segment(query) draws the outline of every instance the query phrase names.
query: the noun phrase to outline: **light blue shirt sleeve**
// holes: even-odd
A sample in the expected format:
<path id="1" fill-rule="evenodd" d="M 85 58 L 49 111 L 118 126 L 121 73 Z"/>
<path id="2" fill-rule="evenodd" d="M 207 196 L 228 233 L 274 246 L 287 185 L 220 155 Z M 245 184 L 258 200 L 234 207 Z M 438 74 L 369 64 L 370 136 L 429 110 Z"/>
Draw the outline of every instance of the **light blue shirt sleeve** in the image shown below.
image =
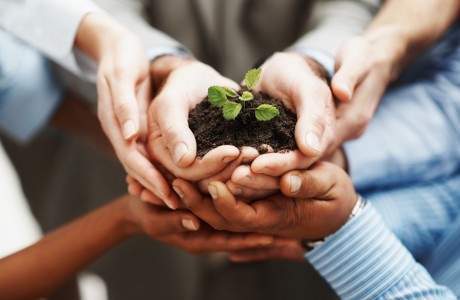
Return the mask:
<path id="1" fill-rule="evenodd" d="M 314 48 L 310 48 L 302 47 L 296 46 L 298 47 L 293 47 L 288 49 L 288 50 L 296 52 L 309 57 L 313 59 L 323 66 L 323 67 L 326 71 L 329 79 L 332 78 L 332 77 L 334 73 L 335 59 L 332 55 L 325 51 L 320 49 Z"/>
<path id="2" fill-rule="evenodd" d="M 54 76 L 49 62 L 38 52 L 4 31 L 0 30 L 0 75 L 0 131 L 11 138 L 19 142 L 26 142 L 32 138 L 48 121 L 62 100 L 64 92 L 58 81 Z"/>
<path id="3" fill-rule="evenodd" d="M 305 257 L 342 299 L 447 299 L 457 299 L 450 290 L 443 286 L 437 285 L 425 269 L 417 263 L 408 251 L 387 227 L 371 203 L 368 203 L 361 214 L 352 219 L 337 232 L 326 239 L 326 241 L 311 251 L 306 253 Z"/>

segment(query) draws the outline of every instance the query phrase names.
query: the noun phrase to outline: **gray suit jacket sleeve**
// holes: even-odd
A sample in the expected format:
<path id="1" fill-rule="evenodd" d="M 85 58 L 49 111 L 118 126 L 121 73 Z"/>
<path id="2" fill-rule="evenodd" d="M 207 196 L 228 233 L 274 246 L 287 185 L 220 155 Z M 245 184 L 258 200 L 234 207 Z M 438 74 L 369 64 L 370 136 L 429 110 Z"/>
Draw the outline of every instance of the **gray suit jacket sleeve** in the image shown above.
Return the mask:
<path id="1" fill-rule="evenodd" d="M 323 0 L 316 3 L 311 14 L 311 17 L 306 25 L 307 34 L 300 38 L 291 48 L 297 49 L 302 48 L 309 48 L 322 50 L 335 57 L 339 49 L 343 42 L 352 36 L 361 34 L 373 18 L 380 5 L 381 0 Z"/>
<path id="2" fill-rule="evenodd" d="M 140 0 L 95 0 L 93 1 L 113 16 L 118 21 L 139 37 L 144 43 L 148 50 L 156 47 L 185 49 L 181 44 L 174 39 L 160 31 L 154 28 L 143 18 L 144 14 L 144 1 Z"/>

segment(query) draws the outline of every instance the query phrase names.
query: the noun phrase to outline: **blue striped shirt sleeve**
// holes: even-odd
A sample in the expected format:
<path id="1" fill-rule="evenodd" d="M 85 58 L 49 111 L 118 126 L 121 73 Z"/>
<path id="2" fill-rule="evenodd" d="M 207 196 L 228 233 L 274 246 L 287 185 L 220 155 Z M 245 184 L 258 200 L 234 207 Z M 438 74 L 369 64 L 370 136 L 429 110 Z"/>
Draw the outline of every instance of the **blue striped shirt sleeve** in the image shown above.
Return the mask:
<path id="1" fill-rule="evenodd" d="M 342 299 L 457 299 L 447 288 L 437 285 L 425 269 L 417 263 L 409 252 L 386 226 L 376 210 L 368 203 L 363 212 L 348 222 L 341 229 L 312 251 L 306 253 L 305 257 L 324 278 Z"/>

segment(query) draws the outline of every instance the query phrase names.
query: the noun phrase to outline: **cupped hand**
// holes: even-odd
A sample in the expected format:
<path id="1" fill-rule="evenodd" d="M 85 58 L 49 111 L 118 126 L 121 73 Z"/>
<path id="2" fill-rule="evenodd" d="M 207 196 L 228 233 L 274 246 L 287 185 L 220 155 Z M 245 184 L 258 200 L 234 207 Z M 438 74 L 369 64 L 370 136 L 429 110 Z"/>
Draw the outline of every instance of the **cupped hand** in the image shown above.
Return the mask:
<path id="1" fill-rule="evenodd" d="M 78 29 L 75 45 L 98 62 L 97 82 L 98 100 L 98 115 L 103 129 L 113 146 L 117 156 L 127 172 L 143 185 L 160 197 L 167 203 L 174 203 L 178 200 L 159 171 L 150 163 L 145 146 L 147 130 L 147 106 L 151 99 L 151 91 L 149 65 L 144 47 L 140 40 L 121 25 L 114 21 L 110 16 L 97 13 L 92 13 L 85 16 Z"/>
<path id="2" fill-rule="evenodd" d="M 179 210 L 173 211 L 163 207 L 140 201 L 138 198 L 131 196 L 124 196 L 122 200 L 126 202 L 127 206 L 124 211 L 128 214 L 125 230 L 129 236 L 138 235 L 146 235 L 159 241 L 169 245 L 178 247 L 185 251 L 194 254 L 200 254 L 218 251 L 237 251 L 245 249 L 268 247 L 275 244 L 279 244 L 283 245 L 283 239 L 278 239 L 268 235 L 252 233 L 233 233 L 214 230 L 205 224 L 201 224 L 199 219 L 190 212 L 183 210 Z"/>
<path id="3" fill-rule="evenodd" d="M 333 141 L 335 128 L 335 115 L 331 92 L 324 77 L 320 72 L 321 68 L 317 63 L 310 59 L 293 52 L 274 53 L 262 66 L 262 76 L 255 90 L 260 90 L 275 98 L 281 99 L 287 107 L 296 113 L 298 119 L 295 130 L 295 137 L 299 150 L 282 153 L 271 153 L 262 155 L 253 162 L 251 167 L 254 172 L 277 176 L 294 169 L 305 169 L 320 158 Z"/>
<path id="4" fill-rule="evenodd" d="M 188 116 L 190 111 L 207 96 L 208 87 L 215 85 L 226 86 L 235 89 L 239 88 L 238 84 L 222 76 L 211 67 L 192 59 L 169 56 L 165 56 L 154 62 L 151 67 L 151 75 L 159 89 L 148 111 L 149 121 L 149 152 L 154 160 L 158 162 L 174 175 L 183 178 L 193 181 L 197 181 L 221 172 L 228 164 L 239 156 L 240 152 L 236 147 L 228 145 L 221 146 L 214 149 L 201 158 L 196 158 L 196 143 L 195 138 L 188 125 Z"/>
<path id="5" fill-rule="evenodd" d="M 236 199 L 228 189 L 224 183 L 216 181 L 211 183 L 208 188 L 213 199 L 203 196 L 193 185 L 181 179 L 176 179 L 173 183 L 176 190 L 181 190 L 182 200 L 186 208 L 215 229 L 236 232 L 253 232 L 300 240 L 305 239 L 313 240 L 322 238 L 331 234 L 340 229 L 347 220 L 356 202 L 356 194 L 350 179 L 344 171 L 335 165 L 325 162 L 320 162 L 307 171 L 293 171 L 281 176 L 281 190 L 284 194 L 278 194 L 250 203 Z"/>

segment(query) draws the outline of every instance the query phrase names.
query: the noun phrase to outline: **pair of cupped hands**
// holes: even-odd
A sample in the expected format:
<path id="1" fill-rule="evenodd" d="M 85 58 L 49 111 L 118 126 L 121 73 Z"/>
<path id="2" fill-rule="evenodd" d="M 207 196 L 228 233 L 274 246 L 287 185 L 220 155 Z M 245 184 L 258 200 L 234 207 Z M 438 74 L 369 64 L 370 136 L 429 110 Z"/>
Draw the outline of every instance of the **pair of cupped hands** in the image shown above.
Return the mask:
<path id="1" fill-rule="evenodd" d="M 219 146 L 201 158 L 197 158 L 195 137 L 188 127 L 188 112 L 206 97 L 208 87 L 215 85 L 239 89 L 237 83 L 221 75 L 211 67 L 191 58 L 170 55 L 162 56 L 149 63 L 141 49 L 134 55 L 121 55 L 125 52 L 133 52 L 135 41 L 119 44 L 112 48 L 113 56 L 104 56 L 100 62 L 97 83 L 99 99 L 98 115 L 103 127 L 128 175 L 127 180 L 129 193 L 143 199 L 153 214 L 171 215 L 175 223 L 168 226 L 165 218 L 159 233 L 148 222 L 140 223 L 141 229 L 163 242 L 177 246 L 193 253 L 204 253 L 212 251 L 228 251 L 234 261 L 248 261 L 275 258 L 301 259 L 305 250 L 298 241 L 320 239 L 338 230 L 346 221 L 356 201 L 356 193 L 348 176 L 340 167 L 325 161 L 344 141 L 357 137 L 365 130 L 387 82 L 378 79 L 390 76 L 385 68 L 375 69 L 370 61 L 362 61 L 363 56 L 355 54 L 357 48 L 369 51 L 371 47 L 361 38 L 353 38 L 342 50 L 336 60 L 336 72 L 330 84 L 316 72 L 320 67 L 315 61 L 293 52 L 277 52 L 264 62 L 260 82 L 255 88 L 283 101 L 285 105 L 296 113 L 298 119 L 295 130 L 295 137 L 299 150 L 282 153 L 271 153 L 260 155 L 255 149 L 247 147 L 240 149 L 230 145 Z M 338 101 L 338 105 L 334 104 L 332 94 Z M 181 224 L 181 230 L 177 226 L 177 219 Z"/>

